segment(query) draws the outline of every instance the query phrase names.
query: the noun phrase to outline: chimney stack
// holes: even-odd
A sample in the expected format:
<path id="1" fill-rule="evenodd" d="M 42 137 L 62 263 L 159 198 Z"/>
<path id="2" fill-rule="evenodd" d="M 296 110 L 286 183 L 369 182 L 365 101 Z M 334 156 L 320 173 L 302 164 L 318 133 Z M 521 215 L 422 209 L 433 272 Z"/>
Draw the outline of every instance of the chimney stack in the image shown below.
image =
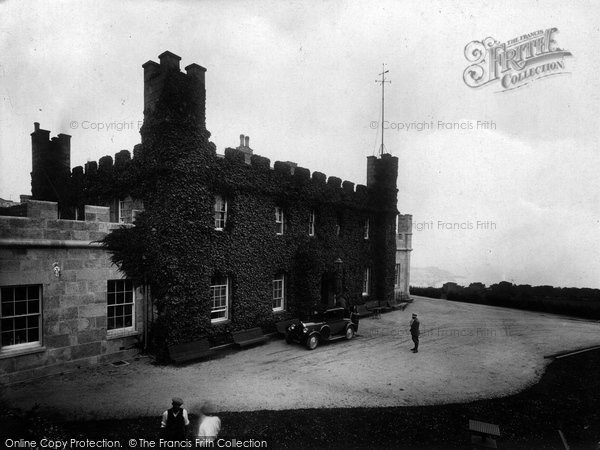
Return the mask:
<path id="1" fill-rule="evenodd" d="M 245 136 L 244 134 L 240 134 L 240 144 L 238 148 L 237 146 L 237 150 L 239 150 L 244 153 L 245 159 L 246 164 L 250 164 L 253 151 L 249 146 L 249 136 Z"/>
<path id="2" fill-rule="evenodd" d="M 52 201 L 64 203 L 64 196 L 68 188 L 67 183 L 70 176 L 70 142 L 71 136 L 61 133 L 56 137 L 50 138 L 50 131 L 41 129 L 39 122 L 34 122 L 34 132 L 31 133 L 32 145 L 32 168 L 31 175 L 32 197 L 35 200 Z"/>

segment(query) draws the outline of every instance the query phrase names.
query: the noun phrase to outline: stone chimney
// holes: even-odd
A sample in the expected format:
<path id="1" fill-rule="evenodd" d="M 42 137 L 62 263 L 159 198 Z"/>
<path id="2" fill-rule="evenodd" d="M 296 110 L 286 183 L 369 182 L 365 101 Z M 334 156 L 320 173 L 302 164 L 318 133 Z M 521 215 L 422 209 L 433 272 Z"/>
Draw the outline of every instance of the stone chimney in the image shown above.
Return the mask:
<path id="1" fill-rule="evenodd" d="M 70 143 L 71 136 L 62 133 L 57 136 L 50 139 L 50 131 L 41 129 L 39 122 L 34 122 L 34 130 L 31 134 L 32 142 L 32 170 L 31 174 L 32 196 L 32 200 L 38 200 L 60 202 L 64 201 L 63 197 L 67 188 L 66 184 L 67 180 L 70 175 Z"/>
<path id="2" fill-rule="evenodd" d="M 237 150 L 239 150 L 243 152 L 245 156 L 245 162 L 246 164 L 250 164 L 253 151 L 250 147 L 249 145 L 249 141 L 250 137 L 243 134 L 240 134 L 240 144 L 237 148 Z"/>

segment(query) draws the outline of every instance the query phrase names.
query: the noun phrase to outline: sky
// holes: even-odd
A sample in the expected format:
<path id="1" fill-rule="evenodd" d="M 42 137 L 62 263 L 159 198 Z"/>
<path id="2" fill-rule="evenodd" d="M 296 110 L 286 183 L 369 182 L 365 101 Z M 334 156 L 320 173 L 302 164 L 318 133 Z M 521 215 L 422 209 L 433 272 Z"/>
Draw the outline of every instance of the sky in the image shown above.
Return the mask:
<path id="1" fill-rule="evenodd" d="M 207 126 L 219 151 L 239 145 L 239 134 L 249 135 L 254 153 L 276 160 L 297 162 L 300 166 L 361 184 L 366 183 L 366 157 L 377 153 L 381 144 L 381 87 L 375 82 L 385 62 L 391 84 L 386 84 L 385 113 L 385 151 L 399 157 L 398 208 L 402 214 L 413 214 L 413 268 L 435 268 L 456 275 L 462 283 L 508 281 L 523 284 L 600 288 L 600 154 L 600 67 L 597 37 L 600 30 L 600 6 L 590 1 L 482 2 L 392 1 L 209 1 L 193 1 L 0 1 L 0 198 L 18 200 L 20 194 L 30 194 L 31 142 L 34 121 L 53 135 L 71 134 L 71 167 L 128 149 L 140 142 L 138 126 L 143 118 L 143 64 L 168 50 L 182 57 L 181 68 L 196 62 L 207 69 Z M 502 43 L 533 32 L 555 28 L 554 45 L 570 53 L 560 74 L 534 80 L 521 88 L 504 91 L 498 81 L 474 89 L 466 84 L 462 75 L 470 64 L 464 55 L 467 44 L 490 37 Z"/>

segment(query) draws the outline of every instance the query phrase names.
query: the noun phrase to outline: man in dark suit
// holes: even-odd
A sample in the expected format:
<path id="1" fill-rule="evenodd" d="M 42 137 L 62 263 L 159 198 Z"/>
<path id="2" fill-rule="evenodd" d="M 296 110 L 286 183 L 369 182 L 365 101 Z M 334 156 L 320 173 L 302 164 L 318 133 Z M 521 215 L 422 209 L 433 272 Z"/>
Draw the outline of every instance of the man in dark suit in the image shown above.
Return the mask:
<path id="1" fill-rule="evenodd" d="M 419 340 L 419 329 L 420 323 L 415 312 L 412 315 L 412 320 L 410 324 L 410 331 L 412 339 L 414 346 L 411 350 L 414 354 L 418 352 Z"/>

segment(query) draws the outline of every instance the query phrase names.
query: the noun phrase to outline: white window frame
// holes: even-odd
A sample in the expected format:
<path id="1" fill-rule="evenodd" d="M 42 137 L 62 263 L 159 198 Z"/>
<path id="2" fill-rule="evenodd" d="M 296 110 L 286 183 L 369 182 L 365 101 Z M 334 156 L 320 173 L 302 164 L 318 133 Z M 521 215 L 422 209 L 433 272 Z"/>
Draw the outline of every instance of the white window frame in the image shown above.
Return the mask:
<path id="1" fill-rule="evenodd" d="M 125 221 L 123 215 L 123 204 L 127 201 L 118 199 L 118 213 L 117 222 L 120 223 L 125 223 Z"/>
<path id="2" fill-rule="evenodd" d="M 214 226 L 215 230 L 222 231 L 225 229 L 227 223 L 228 207 L 228 201 L 220 195 L 216 195 L 214 205 Z M 221 209 L 217 209 L 220 203 Z"/>
<path id="3" fill-rule="evenodd" d="M 285 230 L 285 219 L 284 212 L 282 207 L 277 206 L 276 205 L 275 210 L 276 235 L 283 235 Z"/>
<path id="4" fill-rule="evenodd" d="M 29 332 L 37 327 L 37 340 L 14 344 L 2 345 L 3 339 L 0 338 L 0 353 L 18 351 L 41 347 L 42 345 L 42 285 L 32 285 L 2 286 L 0 293 L 0 333 L 3 338 L 5 333 L 1 324 L 5 321 L 11 320 L 15 321 L 24 318 L 26 323 L 25 327 L 18 330 L 26 330 L 27 340 Z M 12 303 L 2 296 L 2 292 L 10 288 L 12 292 L 13 314 L 5 314 L 2 312 L 9 308 L 5 304 Z M 16 302 L 26 302 L 25 306 L 26 310 L 25 314 L 16 314 Z M 25 299 L 15 300 L 16 289 L 25 288 L 26 292 Z M 37 312 L 29 313 L 29 302 L 37 299 Z M 30 296 L 31 291 L 36 292 L 37 298 Z M 12 334 L 17 331 L 13 321 Z M 31 318 L 34 326 L 29 326 L 29 319 Z"/>
<path id="5" fill-rule="evenodd" d="M 369 238 L 370 226 L 370 222 L 369 218 L 367 218 L 364 223 L 364 232 L 363 236 L 365 240 L 368 240 Z"/>
<path id="6" fill-rule="evenodd" d="M 117 217 L 117 223 L 133 223 L 134 217 L 134 212 L 139 210 L 133 210 L 134 202 L 131 196 L 127 196 L 122 200 L 117 198 L 117 205 L 118 203 L 117 212 L 118 216 Z M 130 206 L 127 209 L 126 206 Z M 127 212 L 127 214 L 124 213 Z"/>
<path id="7" fill-rule="evenodd" d="M 363 291 L 361 295 L 366 296 L 370 295 L 370 283 L 371 273 L 370 268 L 365 268 L 363 275 Z"/>
<path id="8" fill-rule="evenodd" d="M 308 235 L 312 237 L 313 236 L 315 235 L 315 213 L 313 209 L 309 214 L 309 230 Z"/>
<path id="9" fill-rule="evenodd" d="M 136 319 L 136 302 L 135 287 L 132 280 L 124 278 L 125 279 L 117 279 L 107 280 L 107 297 L 106 301 L 107 309 L 107 335 L 121 334 L 135 331 Z M 131 306 L 131 325 L 125 325 L 125 318 L 130 315 L 125 313 L 126 308 Z M 117 328 L 116 321 L 117 317 L 123 317 L 123 325 Z M 117 316 L 116 312 L 120 306 L 123 308 L 123 314 Z M 114 326 L 111 327 L 111 319 L 114 319 Z M 114 295 L 114 299 L 111 304 L 111 295 Z M 120 294 L 122 294 L 121 300 L 119 301 Z M 111 286 L 114 286 L 114 290 L 111 290 Z M 111 317 L 111 310 L 113 314 Z"/>
<path id="10" fill-rule="evenodd" d="M 286 277 L 284 273 L 280 273 L 272 280 L 273 294 L 272 303 L 272 307 L 273 311 L 285 311 L 286 289 Z"/>
<path id="11" fill-rule="evenodd" d="M 210 288 L 209 292 L 211 304 L 210 303 L 211 311 L 211 323 L 213 324 L 223 322 L 229 320 L 230 292 L 230 281 L 229 277 L 213 276 L 210 282 Z M 219 305 L 215 306 L 215 300 L 219 299 Z M 223 314 L 213 318 L 213 314 Z M 223 297 L 225 301 L 224 306 L 222 302 Z"/>

